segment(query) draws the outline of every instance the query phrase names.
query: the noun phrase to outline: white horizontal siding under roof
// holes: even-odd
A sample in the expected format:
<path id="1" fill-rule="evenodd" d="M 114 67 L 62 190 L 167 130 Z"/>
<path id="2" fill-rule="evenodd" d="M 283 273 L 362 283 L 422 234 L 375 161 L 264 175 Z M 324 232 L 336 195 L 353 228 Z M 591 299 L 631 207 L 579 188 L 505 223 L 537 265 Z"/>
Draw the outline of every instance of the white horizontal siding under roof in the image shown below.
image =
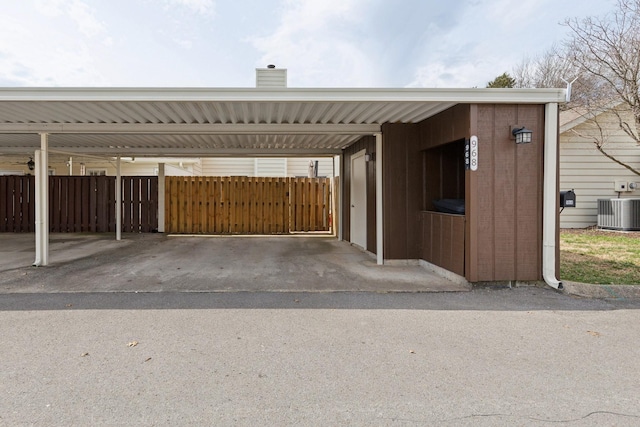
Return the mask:
<path id="1" fill-rule="evenodd" d="M 255 172 L 255 162 L 254 158 L 242 157 L 221 157 L 219 158 L 203 158 L 201 163 L 202 165 L 202 176 L 254 176 Z"/>
<path id="2" fill-rule="evenodd" d="M 255 175 L 262 177 L 287 177 L 287 162 L 285 158 L 255 158 Z"/>
<path id="3" fill-rule="evenodd" d="M 283 177 L 308 176 L 310 161 L 318 161 L 319 171 L 317 175 L 327 177 L 333 177 L 333 158 L 329 157 L 298 157 L 276 158 L 231 157 L 222 158 L 202 158 L 202 176 L 258 176 Z"/>

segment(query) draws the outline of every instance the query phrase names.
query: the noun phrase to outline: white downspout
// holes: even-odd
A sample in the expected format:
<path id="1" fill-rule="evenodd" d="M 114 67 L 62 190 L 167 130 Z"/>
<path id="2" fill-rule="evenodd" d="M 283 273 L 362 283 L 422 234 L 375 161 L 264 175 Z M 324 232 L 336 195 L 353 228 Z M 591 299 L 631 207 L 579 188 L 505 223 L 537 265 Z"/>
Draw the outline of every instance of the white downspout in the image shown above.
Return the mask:
<path id="1" fill-rule="evenodd" d="M 121 160 L 120 156 L 117 156 L 116 165 L 116 171 L 117 169 L 116 177 L 116 184 L 115 188 L 116 194 L 116 204 L 115 208 L 116 218 L 116 240 L 119 241 L 121 240 L 122 218 L 122 191 L 121 168 Z"/>
<path id="2" fill-rule="evenodd" d="M 545 105 L 545 136 L 544 159 L 543 203 L 543 277 L 546 283 L 553 288 L 559 290 L 563 289 L 563 283 L 556 278 L 556 257 L 557 203 L 558 196 L 557 192 L 557 172 L 558 158 L 557 154 L 558 140 L 558 103 L 550 103 Z"/>
<path id="3" fill-rule="evenodd" d="M 383 137 L 382 133 L 375 133 L 376 151 L 375 156 L 376 178 L 376 241 L 377 245 L 376 247 L 377 265 L 384 265 L 384 252 L 383 254 L 384 242 L 383 201 Z"/>

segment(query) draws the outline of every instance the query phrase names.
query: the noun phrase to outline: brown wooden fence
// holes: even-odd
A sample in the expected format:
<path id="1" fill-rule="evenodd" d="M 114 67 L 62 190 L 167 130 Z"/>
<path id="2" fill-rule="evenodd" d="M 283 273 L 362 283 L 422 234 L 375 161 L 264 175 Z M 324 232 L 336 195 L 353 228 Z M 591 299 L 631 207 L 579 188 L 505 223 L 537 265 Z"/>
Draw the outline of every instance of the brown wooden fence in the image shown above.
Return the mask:
<path id="1" fill-rule="evenodd" d="M 35 177 L 31 176 L 0 176 L 0 232 L 33 232 L 35 228 Z"/>
<path id="2" fill-rule="evenodd" d="M 49 180 L 49 226 L 51 232 L 115 232 L 115 176 L 51 176 Z M 0 232 L 33 232 L 35 228 L 35 182 L 33 176 L 0 176 Z M 147 232 L 157 229 L 157 177 L 122 177 L 123 201 L 122 232 Z"/>
<path id="3" fill-rule="evenodd" d="M 123 197 L 122 232 L 150 232 L 158 229 L 158 178 L 155 176 L 139 176 L 133 177 L 123 177 L 122 187 Z M 115 220 L 112 227 L 111 231 L 115 231 Z M 110 205 L 115 206 L 115 202 Z"/>
<path id="4" fill-rule="evenodd" d="M 165 231 L 172 233 L 257 234 L 277 234 L 293 232 L 328 231 L 330 224 L 330 178 L 268 178 L 246 177 L 165 177 Z"/>

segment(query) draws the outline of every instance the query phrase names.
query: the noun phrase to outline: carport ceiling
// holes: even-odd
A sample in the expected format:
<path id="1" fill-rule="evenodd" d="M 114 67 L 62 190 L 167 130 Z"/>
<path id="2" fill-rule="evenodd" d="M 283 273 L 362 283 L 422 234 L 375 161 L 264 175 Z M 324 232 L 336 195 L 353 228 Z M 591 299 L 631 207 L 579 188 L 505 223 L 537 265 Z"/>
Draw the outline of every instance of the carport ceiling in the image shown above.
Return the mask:
<path id="1" fill-rule="evenodd" d="M 49 148 L 54 151 L 100 155 L 175 156 L 332 154 L 339 152 L 362 136 L 379 132 L 383 123 L 417 123 L 458 103 L 536 103 L 561 102 L 564 98 L 564 89 L 506 89 L 315 89 L 269 88 L 226 89 L 172 88 L 4 88 L 0 90 L 0 154 L 26 154 L 41 147 L 39 133 L 49 133 Z"/>

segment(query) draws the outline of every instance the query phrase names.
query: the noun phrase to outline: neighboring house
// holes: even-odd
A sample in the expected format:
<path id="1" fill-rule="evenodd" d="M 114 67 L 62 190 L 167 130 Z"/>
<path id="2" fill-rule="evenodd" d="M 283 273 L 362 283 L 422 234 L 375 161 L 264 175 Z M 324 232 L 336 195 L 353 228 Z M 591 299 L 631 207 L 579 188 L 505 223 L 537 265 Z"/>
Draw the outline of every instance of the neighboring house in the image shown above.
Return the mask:
<path id="1" fill-rule="evenodd" d="M 240 176 L 285 177 L 308 176 L 310 163 L 318 162 L 318 177 L 332 177 L 337 174 L 339 165 L 334 163 L 334 157 L 296 157 L 280 158 L 266 157 L 262 158 L 248 157 L 188 158 L 135 158 L 127 157 L 121 159 L 121 174 L 125 176 L 145 176 L 158 174 L 158 164 L 165 163 L 165 176 Z M 50 175 L 101 175 L 116 176 L 116 160 L 109 161 L 90 158 L 65 158 L 58 156 L 51 159 L 49 165 Z M 30 158 L 24 157 L 13 157 L 0 162 L 0 175 L 22 175 L 30 173 L 27 163 Z"/>
<path id="2" fill-rule="evenodd" d="M 201 171 L 200 158 L 136 158 L 128 157 L 121 159 L 121 176 L 153 176 L 158 174 L 158 163 L 165 163 L 165 176 L 186 176 L 199 175 Z M 98 158 L 76 157 L 65 157 L 57 155 L 50 158 L 49 165 L 49 175 L 72 175 L 79 176 L 100 175 L 115 176 L 117 172 L 117 160 L 102 160 Z M 35 174 L 28 167 L 29 157 L 10 156 L 0 160 L 0 175 L 18 175 Z"/>
<path id="3" fill-rule="evenodd" d="M 594 142 L 594 135 L 599 135 L 598 126 L 586 117 L 570 110 L 560 113 L 560 191 L 574 189 L 576 196 L 576 208 L 565 208 L 560 215 L 560 228 L 583 228 L 597 225 L 597 200 L 609 198 L 640 198 L 640 190 L 631 190 L 629 183 L 640 183 L 640 177 L 627 169 L 608 158 L 598 151 Z M 597 115 L 596 119 L 606 138 L 605 150 L 618 159 L 636 169 L 640 169 L 640 149 L 632 139 L 619 128 L 617 117 L 610 110 Z M 619 191 L 619 185 L 624 183 L 627 191 Z"/>
<path id="4" fill-rule="evenodd" d="M 323 177 L 332 177 L 338 174 L 338 166 L 336 163 L 334 172 L 334 157 L 299 157 L 277 158 L 267 157 L 263 158 L 241 157 L 220 157 L 216 158 L 201 158 L 202 172 L 202 176 L 248 176 L 281 177 L 309 176 L 309 166 L 311 161 L 313 163 L 318 162 L 318 176 Z"/>

